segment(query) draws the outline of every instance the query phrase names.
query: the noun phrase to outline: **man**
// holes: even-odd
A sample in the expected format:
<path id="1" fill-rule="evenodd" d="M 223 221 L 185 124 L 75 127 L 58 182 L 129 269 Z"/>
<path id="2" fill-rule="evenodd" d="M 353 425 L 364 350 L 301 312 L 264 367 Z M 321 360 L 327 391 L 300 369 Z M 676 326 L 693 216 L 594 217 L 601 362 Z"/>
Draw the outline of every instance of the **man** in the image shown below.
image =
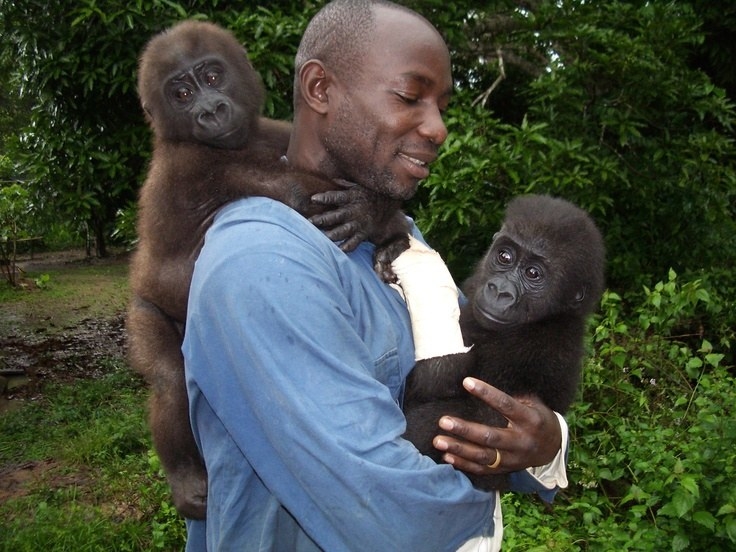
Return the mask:
<path id="1" fill-rule="evenodd" d="M 456 550 L 463 545 L 496 547 L 501 531 L 496 495 L 475 490 L 458 468 L 477 473 L 519 470 L 549 462 L 559 452 L 562 436 L 555 414 L 538 402 L 519 402 L 478 381 L 473 392 L 500 410 L 512 421 L 509 429 L 491 428 L 457 419 L 444 419 L 443 426 L 458 435 L 435 440 L 449 464 L 437 465 L 401 437 L 406 424 L 399 405 L 405 379 L 414 364 L 414 348 L 406 305 L 395 290 L 379 281 L 372 268 L 372 244 L 364 243 L 347 256 L 306 220 L 282 204 L 263 198 L 249 198 L 224 207 L 209 232 L 196 266 L 190 294 L 184 351 L 193 430 L 207 466 L 209 483 L 207 521 L 189 521 L 188 550 L 207 550 L 312 551 Z M 427 21 L 405 8 L 382 2 L 339 0 L 323 8 L 305 32 L 296 60 L 294 129 L 287 156 L 290 164 L 358 183 L 399 199 L 411 198 L 448 133 L 441 119 L 452 91 L 449 54 L 441 37 Z"/>

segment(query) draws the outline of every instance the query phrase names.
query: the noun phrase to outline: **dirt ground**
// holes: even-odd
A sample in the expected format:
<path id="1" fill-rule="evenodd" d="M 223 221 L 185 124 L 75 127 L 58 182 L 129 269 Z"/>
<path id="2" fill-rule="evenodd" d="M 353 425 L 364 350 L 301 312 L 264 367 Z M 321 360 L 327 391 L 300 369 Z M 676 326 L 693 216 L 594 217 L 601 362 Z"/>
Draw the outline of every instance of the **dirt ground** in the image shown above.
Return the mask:
<path id="1" fill-rule="evenodd" d="M 87 278 L 74 275 L 76 268 L 93 265 L 100 267 L 127 264 L 127 255 L 121 254 L 105 259 L 87 259 L 84 250 L 37 254 L 20 260 L 19 265 L 26 273 L 36 274 L 53 270 L 52 282 L 77 277 L 81 283 L 79 292 L 72 291 L 60 296 L 38 290 L 31 278 L 22 282 L 25 287 L 17 293 L 35 294 L 34 301 L 13 301 L 0 304 L 0 416 L 26 402 L 42 399 L 44 387 L 51 382 L 72 383 L 77 380 L 99 377 L 105 370 L 105 360 L 112 356 L 124 356 L 126 352 L 126 339 L 124 325 L 124 308 L 128 292 L 119 285 L 121 270 L 115 271 L 114 287 L 101 276 Z M 51 480 L 51 486 L 66 486 L 69 475 L 63 475 L 54 461 L 41 461 L 0 467 L 0 502 L 25 494 L 28 485 L 38 480 Z"/>

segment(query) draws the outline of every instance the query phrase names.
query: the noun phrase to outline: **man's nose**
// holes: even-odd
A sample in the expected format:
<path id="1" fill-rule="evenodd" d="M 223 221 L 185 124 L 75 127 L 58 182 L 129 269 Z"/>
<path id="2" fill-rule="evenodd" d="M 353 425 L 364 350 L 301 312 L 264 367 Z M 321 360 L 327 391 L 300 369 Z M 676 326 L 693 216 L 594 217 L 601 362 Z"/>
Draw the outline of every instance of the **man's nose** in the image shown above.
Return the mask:
<path id="1" fill-rule="evenodd" d="M 441 111 L 436 106 L 429 109 L 425 119 L 419 129 L 420 134 L 437 146 L 442 145 L 447 138 L 448 132 L 443 120 Z"/>

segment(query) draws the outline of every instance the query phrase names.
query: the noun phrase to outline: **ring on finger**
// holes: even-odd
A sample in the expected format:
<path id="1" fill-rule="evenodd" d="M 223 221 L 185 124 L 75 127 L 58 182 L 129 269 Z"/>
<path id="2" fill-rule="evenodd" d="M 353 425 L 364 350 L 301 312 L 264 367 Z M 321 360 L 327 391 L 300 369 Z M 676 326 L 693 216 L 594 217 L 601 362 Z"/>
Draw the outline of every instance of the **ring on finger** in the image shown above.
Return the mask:
<path id="1" fill-rule="evenodd" d="M 487 464 L 487 467 L 491 469 L 495 469 L 499 467 L 501 463 L 501 454 L 499 450 L 495 449 L 496 454 L 496 458 L 495 461 L 491 464 L 492 463 Z"/>

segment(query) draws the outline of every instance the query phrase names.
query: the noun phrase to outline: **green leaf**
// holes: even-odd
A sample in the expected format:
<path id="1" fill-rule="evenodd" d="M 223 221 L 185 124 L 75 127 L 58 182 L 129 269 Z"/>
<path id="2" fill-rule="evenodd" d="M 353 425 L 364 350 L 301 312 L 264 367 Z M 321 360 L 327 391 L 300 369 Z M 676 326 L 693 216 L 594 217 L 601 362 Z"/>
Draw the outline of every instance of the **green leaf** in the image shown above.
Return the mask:
<path id="1" fill-rule="evenodd" d="M 672 552 L 678 552 L 682 550 L 685 550 L 689 547 L 690 541 L 686 536 L 681 534 L 678 534 L 673 537 L 672 542 Z"/>
<path id="2" fill-rule="evenodd" d="M 693 508 L 696 498 L 693 494 L 680 488 L 674 492 L 670 502 L 674 510 L 675 516 L 681 518 Z"/>
<path id="3" fill-rule="evenodd" d="M 694 521 L 712 531 L 713 531 L 717 522 L 716 518 L 708 512 L 704 511 L 698 511 L 693 514 L 693 519 Z"/>

